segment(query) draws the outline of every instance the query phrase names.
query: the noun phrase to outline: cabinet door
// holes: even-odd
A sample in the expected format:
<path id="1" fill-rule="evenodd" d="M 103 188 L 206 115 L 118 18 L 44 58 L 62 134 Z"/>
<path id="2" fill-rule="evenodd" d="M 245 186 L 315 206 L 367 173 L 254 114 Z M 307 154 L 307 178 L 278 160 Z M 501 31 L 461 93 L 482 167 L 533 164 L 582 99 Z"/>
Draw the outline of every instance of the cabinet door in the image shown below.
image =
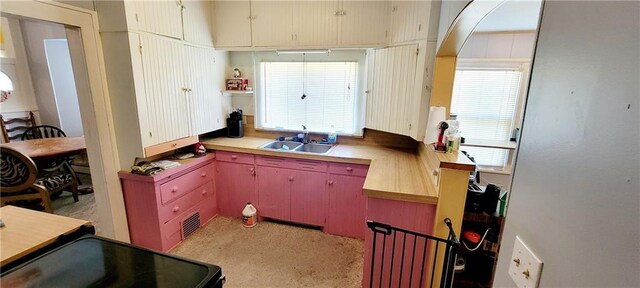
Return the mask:
<path id="1" fill-rule="evenodd" d="M 369 67 L 375 67 L 368 70 L 368 88 L 366 118 L 366 127 L 373 129 L 405 135 L 409 135 L 413 125 L 410 123 L 413 99 L 420 96 L 415 93 L 415 84 L 418 44 L 412 44 L 369 51 Z"/>
<path id="2" fill-rule="evenodd" d="M 347 45 L 386 45 L 388 42 L 388 30 L 390 14 L 390 6 L 389 1 L 342 1 L 342 14 L 340 17 L 340 44 Z"/>
<path id="3" fill-rule="evenodd" d="M 216 77 L 224 67 L 219 67 L 216 57 L 216 50 L 185 45 L 186 73 L 190 111 L 192 135 L 197 135 L 213 131 L 224 127 L 224 119 L 222 119 L 222 96 L 220 90 L 221 80 Z"/>
<path id="4" fill-rule="evenodd" d="M 143 143 L 147 146 L 170 141 L 186 137 L 192 133 L 189 121 L 189 112 L 188 101 L 185 91 L 183 65 L 184 67 L 183 44 L 178 41 L 169 38 L 145 34 L 140 34 L 140 39 L 145 92 L 144 96 L 137 100 L 139 106 L 145 106 L 138 111 L 145 111 L 146 117 L 140 115 L 143 138 Z"/>
<path id="5" fill-rule="evenodd" d="M 338 1 L 329 1 L 296 1 L 292 2 L 293 8 L 293 20 L 294 46 L 319 46 L 336 45 L 337 43 L 339 13 Z"/>
<path id="6" fill-rule="evenodd" d="M 238 0 L 234 1 L 214 1 L 214 22 L 215 40 L 214 45 L 217 47 L 251 47 L 251 12 L 250 1 L 246 0 Z"/>
<path id="7" fill-rule="evenodd" d="M 392 1 L 391 16 L 391 43 L 399 43 L 421 39 L 426 39 L 428 33 L 431 7 L 432 3 L 431 1 L 407 1 L 395 0 Z"/>
<path id="8" fill-rule="evenodd" d="M 183 6 L 183 20 L 184 40 L 193 43 L 209 46 L 213 46 L 213 9 L 210 1 L 198 0 L 182 0 Z"/>
<path id="9" fill-rule="evenodd" d="M 255 189 L 254 166 L 250 164 L 241 164 L 225 162 L 216 162 L 216 177 L 215 184 L 219 210 L 221 215 L 235 217 L 241 217 L 244 208 L 247 202 L 251 202 L 257 205 Z"/>
<path id="10" fill-rule="evenodd" d="M 305 171 L 292 171 L 291 186 L 291 221 L 306 224 L 318 226 L 325 226 L 327 212 L 328 198 L 325 190 L 326 184 L 326 174 L 324 173 Z"/>
<path id="11" fill-rule="evenodd" d="M 291 180 L 293 176 L 293 170 L 271 167 L 257 166 L 257 170 L 259 203 L 258 210 L 260 215 L 265 217 L 286 220 L 290 220 L 290 198 Z"/>
<path id="12" fill-rule="evenodd" d="M 288 46 L 293 43 L 292 20 L 292 12 L 293 2 L 285 1 L 251 1 L 252 35 L 253 45 L 257 47 L 269 47 Z"/>
<path id="13" fill-rule="evenodd" d="M 129 24 L 132 28 L 161 35 L 180 39 L 183 37 L 182 30 L 182 5 L 180 1 L 174 0 L 161 0 L 159 1 L 131 1 L 126 3 L 128 9 L 132 9 L 134 14 L 133 18 L 136 22 Z"/>
<path id="14" fill-rule="evenodd" d="M 363 194 L 364 177 L 360 177 L 331 174 L 327 182 L 329 198 L 329 207 L 326 228 L 326 232 L 332 234 L 357 238 L 364 239 L 366 229 L 365 218 L 365 211 L 366 199 Z"/>

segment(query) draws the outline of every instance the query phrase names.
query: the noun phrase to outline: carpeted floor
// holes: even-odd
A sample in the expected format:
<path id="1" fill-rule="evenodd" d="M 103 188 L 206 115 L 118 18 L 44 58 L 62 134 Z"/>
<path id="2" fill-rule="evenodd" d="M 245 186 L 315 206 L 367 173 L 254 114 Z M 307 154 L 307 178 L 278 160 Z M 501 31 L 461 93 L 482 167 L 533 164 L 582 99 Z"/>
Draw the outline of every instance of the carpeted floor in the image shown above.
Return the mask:
<path id="1" fill-rule="evenodd" d="M 71 193 L 64 192 L 59 198 L 52 200 L 52 205 L 54 210 L 54 214 L 65 216 L 77 219 L 87 220 L 93 223 L 96 230 L 96 235 L 100 235 L 100 224 L 98 220 L 95 200 L 93 192 L 92 194 L 79 195 L 79 202 L 74 202 Z"/>
<path id="2" fill-rule="evenodd" d="M 361 287 L 363 263 L 363 241 L 349 238 L 330 235 L 317 230 L 270 222 L 260 222 L 255 228 L 244 228 L 239 218 L 217 217 L 176 247 L 171 253 L 177 255 L 221 266 L 227 279 L 225 287 Z"/>

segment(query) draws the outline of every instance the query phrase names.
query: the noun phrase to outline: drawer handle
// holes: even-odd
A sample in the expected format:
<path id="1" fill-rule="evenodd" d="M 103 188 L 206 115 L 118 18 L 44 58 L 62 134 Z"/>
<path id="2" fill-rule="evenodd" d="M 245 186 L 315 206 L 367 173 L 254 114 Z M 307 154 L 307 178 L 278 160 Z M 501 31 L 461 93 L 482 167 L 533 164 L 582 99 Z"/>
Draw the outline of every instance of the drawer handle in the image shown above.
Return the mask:
<path id="1" fill-rule="evenodd" d="M 328 185 L 333 185 L 334 183 L 334 181 L 333 180 L 329 180 L 328 183 Z"/>
<path id="2" fill-rule="evenodd" d="M 231 159 L 236 160 L 237 158 L 237 156 L 236 155 L 233 155 L 232 154 Z"/>
<path id="3" fill-rule="evenodd" d="M 250 175 L 255 176 L 256 174 L 256 172 L 254 168 L 250 168 Z"/>
<path id="4" fill-rule="evenodd" d="M 174 193 L 178 191 L 178 187 L 176 186 L 172 187 L 172 188 L 171 192 Z"/>
<path id="5" fill-rule="evenodd" d="M 206 195 L 207 193 L 206 189 L 205 191 L 204 189 L 201 193 L 202 195 Z"/>
<path id="6" fill-rule="evenodd" d="M 346 171 L 351 172 L 353 171 L 353 168 L 349 167 L 346 167 Z"/>
<path id="7" fill-rule="evenodd" d="M 201 177 L 206 177 L 206 172 L 202 172 L 201 175 Z"/>
<path id="8" fill-rule="evenodd" d="M 291 177 L 290 175 L 289 180 L 291 183 L 294 179 L 294 177 L 292 176 Z"/>
<path id="9" fill-rule="evenodd" d="M 173 212 L 178 212 L 180 208 L 178 207 L 180 206 L 177 206 L 173 207 L 172 211 L 173 209 Z"/>

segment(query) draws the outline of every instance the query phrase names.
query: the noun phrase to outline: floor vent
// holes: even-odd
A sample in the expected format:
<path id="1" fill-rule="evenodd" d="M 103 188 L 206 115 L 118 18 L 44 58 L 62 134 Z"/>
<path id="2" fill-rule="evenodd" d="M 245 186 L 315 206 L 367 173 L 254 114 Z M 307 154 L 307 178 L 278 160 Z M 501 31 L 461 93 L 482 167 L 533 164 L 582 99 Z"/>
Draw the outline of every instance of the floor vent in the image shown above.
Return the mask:
<path id="1" fill-rule="evenodd" d="M 182 221 L 182 239 L 185 239 L 196 231 L 200 226 L 200 216 L 199 212 L 196 212 Z"/>

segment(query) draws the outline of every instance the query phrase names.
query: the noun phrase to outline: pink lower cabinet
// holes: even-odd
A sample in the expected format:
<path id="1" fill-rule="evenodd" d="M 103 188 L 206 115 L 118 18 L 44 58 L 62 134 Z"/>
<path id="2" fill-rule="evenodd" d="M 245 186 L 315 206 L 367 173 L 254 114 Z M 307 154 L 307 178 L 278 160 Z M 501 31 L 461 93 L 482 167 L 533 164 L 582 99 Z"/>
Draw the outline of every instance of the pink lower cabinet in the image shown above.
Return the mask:
<path id="1" fill-rule="evenodd" d="M 241 217 L 244 208 L 247 202 L 251 202 L 258 208 L 258 198 L 255 190 L 256 174 L 254 163 L 254 156 L 250 154 L 227 152 L 216 152 L 216 188 L 217 190 L 220 215 L 235 217 Z"/>
<path id="2" fill-rule="evenodd" d="M 328 197 L 325 190 L 327 162 L 267 156 L 257 156 L 256 163 L 256 170 L 258 181 L 257 187 L 259 198 L 258 212 L 260 216 L 270 218 L 316 226 L 324 226 L 326 221 Z"/>
<path id="3" fill-rule="evenodd" d="M 259 197 L 259 204 L 257 207 L 259 216 L 264 217 L 290 221 L 291 215 L 290 211 L 291 203 L 291 182 L 293 179 L 292 170 L 272 167 L 257 166 L 256 170 L 258 182 L 257 188 Z"/>
<path id="4" fill-rule="evenodd" d="M 317 226 L 325 226 L 326 219 L 327 215 L 328 197 L 325 190 L 326 182 L 326 173 L 307 171 L 294 171 L 291 181 L 291 221 L 301 223 Z"/>
<path id="5" fill-rule="evenodd" d="M 137 175 L 122 171 L 119 174 L 122 184 L 129 228 L 132 243 L 147 248 L 163 251 L 168 251 L 212 218 L 218 213 L 214 179 L 215 166 L 213 153 L 203 157 L 184 162 L 182 166 L 164 171 L 154 176 L 147 176 Z"/>
<path id="6" fill-rule="evenodd" d="M 373 251 L 373 232 L 367 228 L 365 239 L 365 253 L 363 281 L 363 287 L 377 286 L 425 287 L 429 277 L 428 272 L 430 268 L 427 264 L 429 257 L 428 252 L 423 259 L 423 252 L 425 248 L 429 249 L 424 240 L 409 235 L 405 237 L 403 233 L 395 233 L 396 241 L 393 240 L 394 233 L 388 237 L 386 243 L 386 249 L 382 249 L 384 244 L 381 236 L 376 239 L 376 251 Z M 367 220 L 376 221 L 396 227 L 424 234 L 431 235 L 433 227 L 433 219 L 435 215 L 435 205 L 429 204 L 380 199 L 367 197 L 367 205 L 366 216 Z M 373 278 L 371 276 L 371 264 L 372 254 L 376 261 Z M 423 281 L 421 286 L 419 281 L 422 274 Z M 380 267 L 384 267 L 382 274 L 380 271 Z M 424 264 L 424 271 L 420 271 Z M 403 279 L 400 284 L 400 275 Z M 412 285 L 408 284 L 411 278 Z M 393 248 L 396 253 L 391 253 Z M 415 246 L 415 257 L 413 251 Z M 373 279 L 373 283 L 369 282 Z"/>
<path id="7" fill-rule="evenodd" d="M 366 226 L 365 215 L 366 198 L 363 194 L 364 177 L 330 174 L 327 183 L 327 188 L 329 199 L 329 210 L 325 232 L 331 234 L 364 239 Z"/>

